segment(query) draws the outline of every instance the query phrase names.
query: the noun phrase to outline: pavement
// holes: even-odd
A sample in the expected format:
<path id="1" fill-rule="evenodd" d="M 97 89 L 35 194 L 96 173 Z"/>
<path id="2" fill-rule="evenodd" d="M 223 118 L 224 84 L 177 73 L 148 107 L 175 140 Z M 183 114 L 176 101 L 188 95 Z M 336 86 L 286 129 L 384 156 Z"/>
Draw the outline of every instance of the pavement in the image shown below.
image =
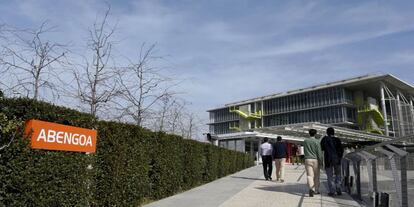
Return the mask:
<path id="1" fill-rule="evenodd" d="M 330 197 L 327 194 L 326 176 L 322 172 L 321 179 L 321 186 L 320 188 L 321 194 L 313 197 L 308 197 L 308 188 L 306 184 L 306 174 L 303 165 L 286 165 L 285 178 L 285 183 L 264 180 L 262 165 L 253 167 L 247 169 L 217 180 L 182 193 L 145 205 L 145 207 L 320 207 L 324 206 L 329 207 L 358 207 L 362 205 L 355 201 L 345 192 L 340 196 Z M 275 176 L 273 171 L 273 178 Z"/>

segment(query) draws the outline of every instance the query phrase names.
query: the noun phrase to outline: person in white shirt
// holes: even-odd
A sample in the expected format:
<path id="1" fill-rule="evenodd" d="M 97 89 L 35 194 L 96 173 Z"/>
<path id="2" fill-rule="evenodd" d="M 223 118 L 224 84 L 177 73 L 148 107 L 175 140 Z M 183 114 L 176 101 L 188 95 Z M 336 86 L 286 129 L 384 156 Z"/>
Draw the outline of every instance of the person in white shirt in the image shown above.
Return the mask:
<path id="1" fill-rule="evenodd" d="M 268 142 L 268 138 L 266 136 L 263 140 L 264 142 L 265 143 L 261 144 L 260 149 L 263 165 L 263 170 L 264 176 L 266 180 L 272 180 L 271 176 L 272 174 L 272 159 L 273 149 L 272 145 Z"/>

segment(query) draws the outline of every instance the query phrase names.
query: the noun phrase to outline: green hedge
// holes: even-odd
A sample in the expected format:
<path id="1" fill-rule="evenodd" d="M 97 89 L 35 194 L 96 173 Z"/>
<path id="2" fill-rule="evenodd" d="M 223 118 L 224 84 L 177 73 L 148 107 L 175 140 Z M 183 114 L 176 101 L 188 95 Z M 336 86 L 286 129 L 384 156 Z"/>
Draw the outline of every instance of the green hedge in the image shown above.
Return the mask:
<path id="1" fill-rule="evenodd" d="M 25 99 L 0 99 L 0 115 L 7 118 L 0 118 L 1 134 L 0 144 L 5 144 L 15 134 L 15 138 L 10 146 L 0 151 L 0 206 L 137 206 L 149 200 L 157 200 L 211 181 L 251 166 L 254 160 L 249 155 L 224 149 L 205 143 L 183 139 L 179 136 L 152 132 L 133 125 L 113 122 L 99 121 L 87 114 L 63 107 L 55 106 L 47 103 Z M 29 140 L 22 137 L 23 122 L 29 119 L 36 119 L 88 128 L 94 128 L 98 130 L 97 153 L 88 155 L 82 153 L 58 151 L 34 150 L 29 148 Z M 6 130 L 11 123 L 15 125 L 14 130 Z"/>
<path id="2" fill-rule="evenodd" d="M 90 161 L 89 157 L 83 154 L 74 152 L 61 152 L 30 149 L 28 139 L 22 139 L 23 124 L 18 127 L 16 136 L 11 145 L 0 152 L 0 187 L 0 206 L 70 206 L 75 204 L 81 206 L 87 205 L 90 196 L 90 192 L 85 184 L 90 179 L 90 175 L 86 168 Z M 0 102 L 0 112 L 6 115 L 10 119 L 14 119 L 18 120 L 22 123 L 26 120 L 34 118 L 61 123 L 69 123 L 76 126 L 83 127 L 91 127 L 94 120 L 91 116 L 72 110 L 26 99 L 11 100 L 3 98 Z M 2 135 L 2 140 L 9 140 L 14 132 Z"/>
<path id="3" fill-rule="evenodd" d="M 94 186 L 96 194 L 93 200 L 96 206 L 130 206 L 141 203 L 145 197 L 148 197 L 150 183 L 149 176 L 150 167 L 148 163 L 150 163 L 149 146 L 149 142 L 152 138 L 152 133 L 148 131 L 129 125 L 112 122 L 99 122 L 99 133 L 96 157 L 96 177 Z"/>

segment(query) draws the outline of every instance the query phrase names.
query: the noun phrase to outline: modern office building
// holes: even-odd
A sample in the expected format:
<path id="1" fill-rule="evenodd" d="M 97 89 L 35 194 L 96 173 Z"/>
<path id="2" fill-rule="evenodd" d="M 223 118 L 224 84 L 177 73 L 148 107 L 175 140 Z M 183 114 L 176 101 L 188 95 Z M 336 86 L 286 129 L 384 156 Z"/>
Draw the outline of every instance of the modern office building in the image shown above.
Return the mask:
<path id="1" fill-rule="evenodd" d="M 227 104 L 222 107 L 208 110 L 210 117 L 209 130 L 214 143 L 223 147 L 244 152 L 256 153 L 263 137 L 275 138 L 280 135 L 289 143 L 300 144 L 307 135 L 308 128 L 317 128 L 320 136 L 325 133 L 327 127 L 332 126 L 336 129 L 337 135 L 345 141 L 381 141 L 412 134 L 414 134 L 414 113 L 413 109 L 414 93 L 414 87 L 392 75 L 369 75 L 317 85 L 310 87 L 251 99 Z"/>

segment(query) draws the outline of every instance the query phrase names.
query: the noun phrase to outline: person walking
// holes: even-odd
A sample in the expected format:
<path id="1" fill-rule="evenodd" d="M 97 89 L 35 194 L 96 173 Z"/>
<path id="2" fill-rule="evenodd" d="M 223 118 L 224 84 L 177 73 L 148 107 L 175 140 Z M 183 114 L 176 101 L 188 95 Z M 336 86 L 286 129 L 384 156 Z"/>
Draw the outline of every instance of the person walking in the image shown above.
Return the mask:
<path id="1" fill-rule="evenodd" d="M 316 194 L 320 194 L 319 191 L 320 180 L 319 182 L 320 174 L 320 165 L 321 167 L 323 161 L 321 148 L 319 140 L 316 139 L 315 136 L 318 132 L 314 129 L 310 129 L 309 132 L 310 138 L 306 139 L 305 140 L 303 146 L 304 146 L 304 150 L 305 168 L 307 176 L 307 182 L 309 189 L 309 196 L 312 197 Z"/>
<path id="2" fill-rule="evenodd" d="M 327 176 L 328 182 L 329 196 L 334 196 L 336 190 L 337 195 L 342 195 L 341 184 L 341 161 L 344 151 L 340 139 L 334 136 L 335 132 L 333 128 L 329 127 L 326 132 L 327 132 L 327 136 L 323 137 L 321 141 L 321 149 L 324 153 L 324 157 L 325 169 Z"/>
<path id="3" fill-rule="evenodd" d="M 269 141 L 267 137 L 266 136 L 263 140 L 264 143 L 260 146 L 262 160 L 263 170 L 264 176 L 266 180 L 272 180 L 271 176 L 272 174 L 272 167 L 273 169 L 272 163 L 272 159 L 273 149 L 272 145 L 267 141 Z"/>
<path id="4" fill-rule="evenodd" d="M 286 143 L 282 142 L 282 137 L 280 136 L 277 137 L 277 141 L 274 145 L 273 149 L 273 157 L 275 161 L 276 171 L 276 175 L 277 181 L 284 182 L 284 171 L 285 166 L 286 158 L 288 158 L 288 152 L 287 148 Z"/>

